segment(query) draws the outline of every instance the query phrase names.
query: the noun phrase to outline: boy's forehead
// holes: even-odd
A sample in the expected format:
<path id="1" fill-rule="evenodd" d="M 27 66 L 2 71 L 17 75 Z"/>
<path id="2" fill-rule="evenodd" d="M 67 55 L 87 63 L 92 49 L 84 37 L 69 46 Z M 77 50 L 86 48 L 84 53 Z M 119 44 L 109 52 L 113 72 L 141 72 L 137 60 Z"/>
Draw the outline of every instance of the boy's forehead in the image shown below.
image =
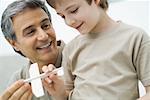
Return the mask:
<path id="1" fill-rule="evenodd" d="M 79 0 L 56 0 L 55 5 L 56 10 L 58 8 L 66 9 L 65 8 L 67 7 L 77 3 L 81 1 Z"/>
<path id="2" fill-rule="evenodd" d="M 62 5 L 70 4 L 70 3 L 79 1 L 81 0 L 55 0 L 55 4 L 59 6 Z"/>
<path id="3" fill-rule="evenodd" d="M 77 1 L 75 0 L 54 0 L 55 2 L 55 3 L 60 4 L 69 3 L 67 2 L 73 1 Z"/>

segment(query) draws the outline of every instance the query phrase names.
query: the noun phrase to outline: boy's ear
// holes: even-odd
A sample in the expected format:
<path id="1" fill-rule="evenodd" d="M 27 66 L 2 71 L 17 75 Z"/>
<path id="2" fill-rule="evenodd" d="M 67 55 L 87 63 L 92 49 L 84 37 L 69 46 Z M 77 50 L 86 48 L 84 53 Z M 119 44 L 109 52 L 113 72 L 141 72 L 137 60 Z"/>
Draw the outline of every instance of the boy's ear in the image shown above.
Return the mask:
<path id="1" fill-rule="evenodd" d="M 16 51 L 20 51 L 17 46 L 17 42 L 14 40 L 6 38 L 8 39 L 6 39 L 10 44 Z"/>
<path id="2" fill-rule="evenodd" d="M 95 0 L 95 4 L 98 5 L 100 4 L 101 0 Z"/>

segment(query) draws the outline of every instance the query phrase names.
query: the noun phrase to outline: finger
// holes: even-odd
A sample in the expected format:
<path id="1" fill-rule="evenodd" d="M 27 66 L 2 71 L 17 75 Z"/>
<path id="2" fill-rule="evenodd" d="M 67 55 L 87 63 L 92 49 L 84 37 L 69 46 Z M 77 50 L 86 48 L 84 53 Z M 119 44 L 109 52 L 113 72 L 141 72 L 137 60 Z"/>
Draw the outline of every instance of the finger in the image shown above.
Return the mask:
<path id="1" fill-rule="evenodd" d="M 32 91 L 31 89 L 28 89 L 23 95 L 20 100 L 31 100 L 32 96 L 33 96 Z"/>
<path id="2" fill-rule="evenodd" d="M 49 78 L 47 76 L 44 80 L 49 84 L 53 83 L 51 82 L 53 81 Z"/>
<path id="3" fill-rule="evenodd" d="M 42 69 L 43 72 L 47 72 L 48 71 L 48 67 L 47 66 L 43 66 Z"/>
<path id="4" fill-rule="evenodd" d="M 31 90 L 27 90 L 21 97 L 20 100 L 28 100 L 29 95 L 31 94 Z"/>
<path id="5" fill-rule="evenodd" d="M 33 95 L 32 90 L 29 95 L 27 100 L 31 100 Z"/>
<path id="6" fill-rule="evenodd" d="M 55 69 L 56 68 L 53 64 L 49 64 L 48 66 L 48 70 L 51 71 Z"/>
<path id="7" fill-rule="evenodd" d="M 48 70 L 51 71 L 52 71 L 57 68 L 52 64 L 49 64 L 48 66 Z M 57 72 L 52 72 L 49 74 L 57 74 Z"/>
<path id="8" fill-rule="evenodd" d="M 60 79 L 59 76 L 58 76 L 54 73 L 49 76 L 52 81 L 56 84 L 59 83 Z"/>
<path id="9" fill-rule="evenodd" d="M 16 91 L 10 98 L 10 100 L 18 100 L 23 96 L 26 91 L 30 89 L 30 85 L 27 83 L 26 83 Z"/>
<path id="10" fill-rule="evenodd" d="M 7 100 L 12 96 L 14 92 L 18 89 L 24 84 L 23 80 L 19 80 L 17 81 L 9 87 L 8 87 L 4 93 L 3 93 L 1 97 L 2 99 L 3 100 Z"/>
<path id="11" fill-rule="evenodd" d="M 53 89 L 52 84 L 49 84 L 45 81 L 47 80 L 43 80 L 42 82 L 44 87 L 48 92 L 51 96 L 54 91 L 54 87 Z"/>
<path id="12" fill-rule="evenodd" d="M 45 83 L 42 84 L 44 84 L 48 87 L 52 87 L 53 83 L 51 80 L 51 83 L 49 83 L 45 80 L 41 81 Z"/>
<path id="13" fill-rule="evenodd" d="M 47 66 L 43 66 L 42 68 L 43 72 L 48 72 L 49 70 Z M 43 79 L 47 81 L 47 83 L 51 84 L 49 83 L 53 82 L 47 77 Z"/>

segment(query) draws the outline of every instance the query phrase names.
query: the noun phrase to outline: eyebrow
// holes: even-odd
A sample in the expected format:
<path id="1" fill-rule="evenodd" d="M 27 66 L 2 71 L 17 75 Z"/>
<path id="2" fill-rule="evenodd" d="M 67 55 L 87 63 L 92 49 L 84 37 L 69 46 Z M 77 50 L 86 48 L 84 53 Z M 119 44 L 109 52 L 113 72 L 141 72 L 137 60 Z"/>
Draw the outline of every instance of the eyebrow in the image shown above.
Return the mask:
<path id="1" fill-rule="evenodd" d="M 41 24 L 48 21 L 51 23 L 52 22 L 48 19 L 50 18 L 46 18 L 44 19 L 39 23 Z"/>
<path id="2" fill-rule="evenodd" d="M 44 19 L 39 23 L 41 24 L 48 21 L 51 23 L 49 19 L 50 18 L 46 18 Z M 28 29 L 33 27 L 35 25 L 31 25 L 29 26 L 24 29 L 23 28 L 23 32 L 24 32 Z"/>
<path id="3" fill-rule="evenodd" d="M 66 9 L 65 7 L 65 11 L 66 11 L 71 8 L 74 7 L 75 4 L 73 4 L 69 5 Z M 56 13 L 59 15 L 60 15 L 60 13 Z"/>
<path id="4" fill-rule="evenodd" d="M 23 33 L 30 28 L 34 27 L 32 26 L 34 25 L 31 25 L 29 26 L 24 29 L 23 28 Z"/>
<path id="5" fill-rule="evenodd" d="M 72 4 L 68 6 L 65 10 L 67 10 L 73 7 L 75 4 Z"/>

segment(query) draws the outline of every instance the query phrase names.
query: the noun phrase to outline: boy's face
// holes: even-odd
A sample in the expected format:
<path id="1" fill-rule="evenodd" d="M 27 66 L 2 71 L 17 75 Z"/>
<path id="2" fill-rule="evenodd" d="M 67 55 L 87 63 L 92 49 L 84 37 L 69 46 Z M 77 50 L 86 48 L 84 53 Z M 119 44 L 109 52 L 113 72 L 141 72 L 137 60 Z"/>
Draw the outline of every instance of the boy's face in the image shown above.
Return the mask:
<path id="1" fill-rule="evenodd" d="M 16 50 L 20 51 L 34 63 L 35 62 L 39 63 L 41 65 L 49 64 L 50 63 L 55 63 L 53 62 L 54 60 L 52 59 L 57 57 L 57 51 L 56 38 L 55 33 L 50 21 L 48 15 L 40 8 L 36 8 L 38 9 L 25 9 L 25 10 L 14 17 L 13 18 L 13 26 L 16 36 L 17 40 L 15 42 L 14 39 L 11 43 L 11 44 Z"/>
<path id="2" fill-rule="evenodd" d="M 90 6 L 86 1 L 87 0 L 58 0 L 56 3 L 55 8 L 56 12 L 61 16 L 62 16 L 62 19 L 63 17 L 65 21 L 67 25 L 68 25 L 76 29 L 82 34 L 88 33 L 90 32 L 94 32 L 95 28 L 95 27 L 97 24 L 99 20 L 100 15 L 99 12 L 100 7 L 95 2 L 98 0 L 93 0 Z"/>

